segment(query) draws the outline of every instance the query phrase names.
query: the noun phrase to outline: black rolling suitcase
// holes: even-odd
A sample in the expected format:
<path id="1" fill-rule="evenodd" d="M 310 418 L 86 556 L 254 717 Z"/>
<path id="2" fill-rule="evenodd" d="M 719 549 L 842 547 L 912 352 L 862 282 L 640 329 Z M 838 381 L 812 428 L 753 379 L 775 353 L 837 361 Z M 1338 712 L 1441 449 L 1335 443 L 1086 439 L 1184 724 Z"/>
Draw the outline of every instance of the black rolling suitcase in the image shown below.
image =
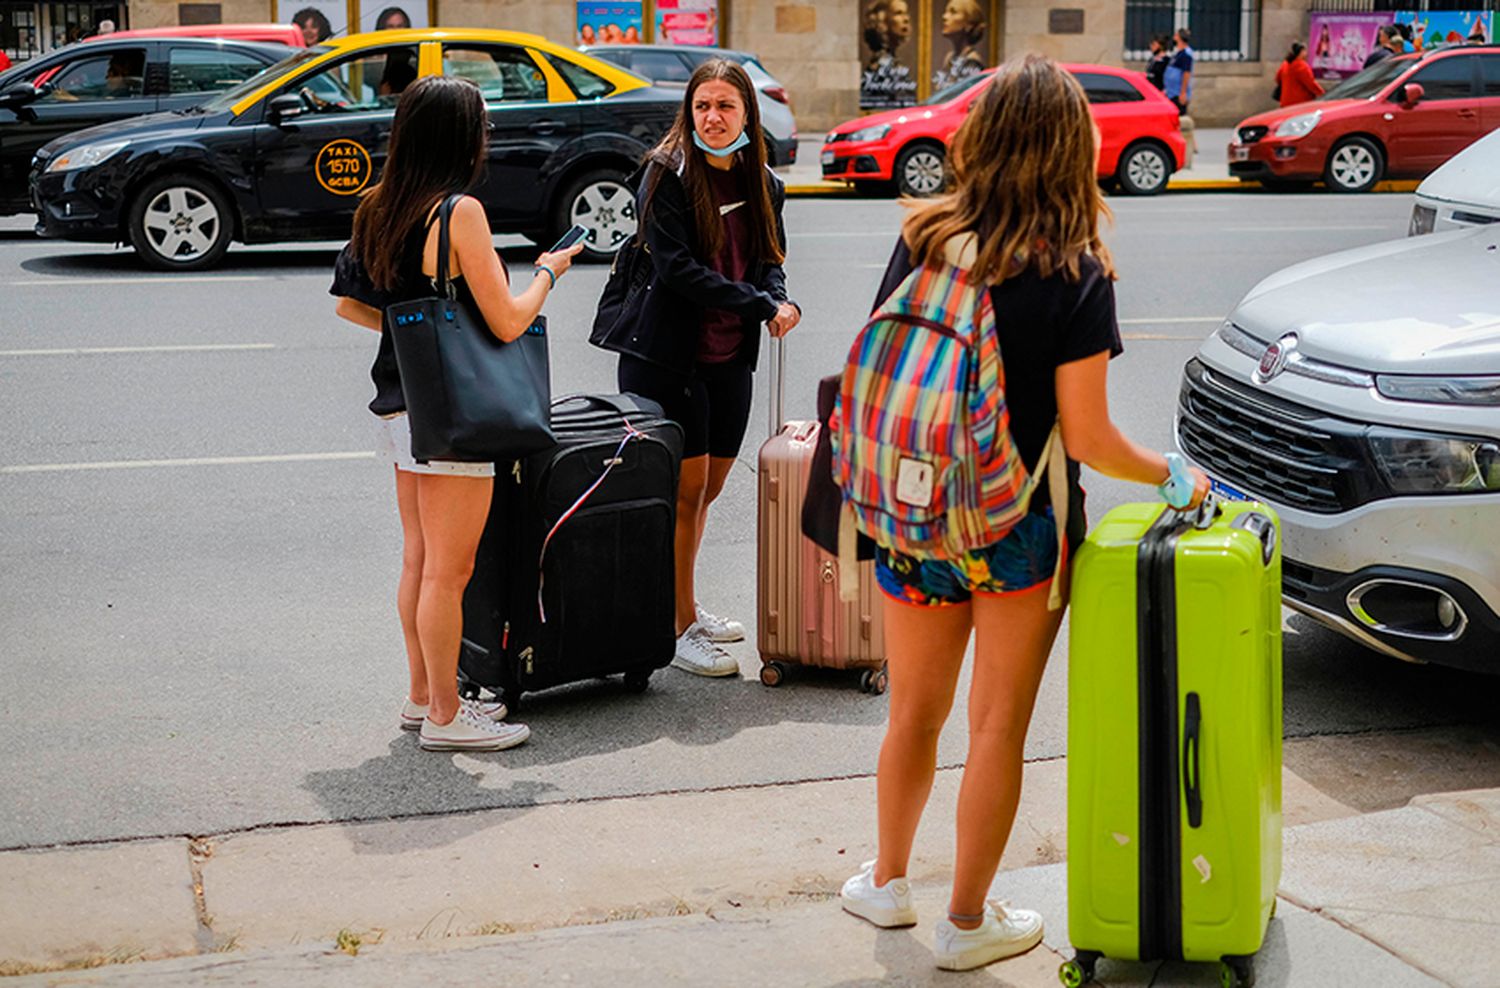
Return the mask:
<path id="1" fill-rule="evenodd" d="M 673 532 L 683 435 L 654 402 L 629 394 L 569 397 L 553 402 L 552 421 L 556 447 L 498 467 L 492 508 L 464 601 L 464 634 L 460 660 L 460 682 L 467 693 L 486 687 L 515 709 L 522 693 L 623 672 L 627 689 L 645 690 L 651 673 L 671 662 L 675 647 Z"/>

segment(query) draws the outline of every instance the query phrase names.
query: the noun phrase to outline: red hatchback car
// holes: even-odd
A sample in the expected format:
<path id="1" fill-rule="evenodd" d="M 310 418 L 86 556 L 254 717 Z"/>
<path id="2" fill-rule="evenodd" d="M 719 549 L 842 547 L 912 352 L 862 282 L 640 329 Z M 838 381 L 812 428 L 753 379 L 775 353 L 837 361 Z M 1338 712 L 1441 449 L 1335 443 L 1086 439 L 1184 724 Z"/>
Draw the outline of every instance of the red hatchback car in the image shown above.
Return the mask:
<path id="1" fill-rule="evenodd" d="M 1294 187 L 1322 179 L 1330 190 L 1364 193 L 1384 178 L 1417 178 L 1427 175 L 1463 148 L 1500 126 L 1500 46 L 1479 45 L 1443 48 L 1391 57 L 1340 83 L 1315 100 L 1251 116 L 1240 123 L 1228 148 L 1230 173 L 1244 180 L 1257 180 L 1268 187 Z"/>
<path id="2" fill-rule="evenodd" d="M 940 191 L 946 182 L 945 159 L 947 145 L 993 73 L 993 68 L 952 85 L 916 106 L 880 112 L 843 123 L 828 134 L 820 156 L 823 178 L 894 185 L 898 193 L 926 197 Z M 1140 73 L 1092 64 L 1064 64 L 1083 86 L 1104 140 L 1099 162 L 1099 178 L 1135 195 L 1154 195 L 1164 190 L 1173 172 L 1182 167 L 1186 152 L 1176 107 Z"/>

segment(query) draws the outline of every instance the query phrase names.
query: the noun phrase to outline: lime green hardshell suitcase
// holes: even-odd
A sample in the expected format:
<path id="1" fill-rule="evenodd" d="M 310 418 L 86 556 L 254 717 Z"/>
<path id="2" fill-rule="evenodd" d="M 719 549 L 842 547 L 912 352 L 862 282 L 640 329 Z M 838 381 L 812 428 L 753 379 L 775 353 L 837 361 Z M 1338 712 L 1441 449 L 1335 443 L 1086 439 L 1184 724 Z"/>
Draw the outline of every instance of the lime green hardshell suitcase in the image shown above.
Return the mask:
<path id="1" fill-rule="evenodd" d="M 1281 867 L 1282 658 L 1280 620 L 1281 561 L 1278 519 L 1269 507 L 1256 502 L 1219 502 L 1195 513 L 1178 513 L 1159 504 L 1127 504 L 1110 511 L 1089 535 L 1074 564 L 1070 634 L 1068 775 L 1068 850 L 1069 936 L 1078 953 L 1059 972 L 1066 986 L 1091 981 L 1096 959 L 1220 961 L 1220 980 L 1226 986 L 1253 984 L 1252 956 L 1261 946 L 1274 905 Z"/>

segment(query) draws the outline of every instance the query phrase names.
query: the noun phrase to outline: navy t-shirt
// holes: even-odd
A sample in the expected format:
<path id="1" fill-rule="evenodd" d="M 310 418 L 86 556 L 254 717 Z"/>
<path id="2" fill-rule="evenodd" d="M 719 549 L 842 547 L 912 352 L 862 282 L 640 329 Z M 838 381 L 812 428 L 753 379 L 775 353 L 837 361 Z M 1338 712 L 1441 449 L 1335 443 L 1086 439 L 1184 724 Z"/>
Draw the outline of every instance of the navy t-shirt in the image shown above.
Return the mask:
<path id="1" fill-rule="evenodd" d="M 1043 278 L 1030 269 L 990 288 L 1000 342 L 1012 439 L 1028 471 L 1034 471 L 1058 413 L 1054 375 L 1058 366 L 1106 352 L 1112 357 L 1124 352 L 1117 324 L 1113 284 L 1094 257 L 1083 257 L 1079 281 L 1069 281 L 1063 272 Z M 1071 551 L 1076 551 L 1087 531 L 1078 463 L 1068 459 L 1070 499 L 1068 534 Z M 899 239 L 875 300 L 877 308 L 914 268 L 906 242 Z M 1044 477 L 1032 498 L 1031 511 L 1040 512 L 1050 505 L 1050 493 Z"/>

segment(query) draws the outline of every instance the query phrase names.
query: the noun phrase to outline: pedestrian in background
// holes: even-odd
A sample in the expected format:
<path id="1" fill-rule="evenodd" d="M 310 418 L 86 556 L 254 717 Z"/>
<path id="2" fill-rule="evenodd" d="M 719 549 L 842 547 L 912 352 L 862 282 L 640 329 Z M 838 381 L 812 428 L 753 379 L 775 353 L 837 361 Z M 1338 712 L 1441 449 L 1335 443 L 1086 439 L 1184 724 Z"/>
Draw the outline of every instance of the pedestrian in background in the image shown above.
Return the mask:
<path id="1" fill-rule="evenodd" d="M 653 279 L 642 312 L 611 327 L 597 326 L 591 341 L 619 353 L 618 387 L 657 401 L 684 430 L 684 449 L 677 499 L 675 543 L 676 649 L 673 666 L 703 676 L 734 676 L 739 666 L 719 644 L 744 638 L 742 623 L 714 615 L 697 604 L 695 566 L 709 507 L 720 494 L 741 447 L 749 418 L 762 324 L 779 337 L 798 324 L 801 309 L 787 297 L 785 281 L 784 185 L 768 166 L 755 90 L 743 67 L 718 57 L 702 63 L 689 79 L 682 108 L 666 137 L 647 155 L 639 186 L 640 235 L 650 258 Z"/>
<path id="2" fill-rule="evenodd" d="M 1324 94 L 1324 89 L 1317 81 L 1307 60 L 1305 44 L 1293 41 L 1283 62 L 1278 68 L 1276 79 L 1279 93 L 1279 103 L 1282 108 L 1313 100 Z"/>
<path id="3" fill-rule="evenodd" d="M 1170 58 L 1169 49 L 1171 41 L 1169 37 L 1161 33 L 1152 37 L 1149 47 L 1151 54 L 1145 70 L 1148 80 L 1159 90 L 1165 90 L 1165 72 Z"/>
<path id="4" fill-rule="evenodd" d="M 383 331 L 383 309 L 395 303 L 432 296 L 438 263 L 438 208 L 448 197 L 477 187 L 484 175 L 489 124 L 483 97 L 472 81 L 436 75 L 411 84 L 398 102 L 381 181 L 366 194 L 355 214 L 353 236 L 338 258 L 332 289 L 340 317 L 382 333 L 371 373 L 377 391 L 369 409 L 379 417 L 377 447 L 381 459 L 392 466 L 404 541 L 397 605 L 408 658 L 409 688 L 399 716 L 401 728 L 419 731 L 419 745 L 428 750 L 498 750 L 525 742 L 530 732 L 524 725 L 504 723 L 505 705 L 460 699 L 457 688 L 463 593 L 472 572 L 477 546 L 488 517 L 495 471 L 493 463 L 414 461 L 400 373 L 390 335 Z M 550 292 L 580 247 L 539 256 L 528 285 L 513 296 L 508 272 L 496 252 L 482 203 L 466 195 L 452 209 L 448 271 L 459 300 L 480 312 L 492 333 L 504 342 L 517 339 L 533 324 Z"/>
<path id="5" fill-rule="evenodd" d="M 1186 114 L 1192 98 L 1192 77 L 1194 62 L 1194 52 L 1190 46 L 1191 32 L 1186 28 L 1178 28 L 1173 37 L 1175 46 L 1164 72 L 1164 92 L 1177 106 L 1181 114 Z"/>
<path id="6" fill-rule="evenodd" d="M 916 923 L 907 871 L 913 840 L 934 779 L 938 740 L 951 708 L 970 634 L 975 636 L 974 666 L 968 704 L 969 744 L 958 801 L 955 876 L 947 917 L 935 925 L 937 966 L 961 971 L 1024 952 L 1042 940 L 1043 921 L 1039 913 L 986 900 L 1008 839 L 1019 801 L 1025 738 L 1043 671 L 1063 614 L 1048 607 L 1053 580 L 1066 578 L 1066 565 L 1087 531 L 1077 462 L 1113 477 L 1147 484 L 1162 484 L 1170 475 L 1166 458 L 1129 441 L 1110 420 L 1106 382 L 1108 362 L 1122 350 L 1115 312 L 1114 266 L 1098 231 L 1104 207 L 1096 176 L 1100 138 L 1081 85 L 1052 60 L 1032 53 L 1001 67 L 958 131 L 950 149 L 955 188 L 945 196 L 911 205 L 878 296 L 883 301 L 918 266 L 940 265 L 953 238 L 974 235 L 978 252 L 968 270 L 988 284 L 999 338 L 1011 439 L 1030 476 L 1035 476 L 1056 428 L 1067 453 L 1065 549 L 1059 549 L 1059 523 L 1045 483 L 1034 492 L 1027 516 L 997 543 L 954 560 L 917 559 L 880 546 L 876 556 L 890 674 L 890 709 L 877 772 L 879 855 L 842 886 L 843 909 L 885 928 Z M 1195 470 L 1195 504 L 1207 491 L 1207 478 Z"/>
<path id="7" fill-rule="evenodd" d="M 1400 52 L 1399 44 L 1393 43 L 1392 37 L 1399 38 L 1399 34 L 1393 25 L 1383 25 L 1378 30 L 1375 44 L 1367 55 L 1362 65 L 1362 69 L 1366 69 Z"/>

